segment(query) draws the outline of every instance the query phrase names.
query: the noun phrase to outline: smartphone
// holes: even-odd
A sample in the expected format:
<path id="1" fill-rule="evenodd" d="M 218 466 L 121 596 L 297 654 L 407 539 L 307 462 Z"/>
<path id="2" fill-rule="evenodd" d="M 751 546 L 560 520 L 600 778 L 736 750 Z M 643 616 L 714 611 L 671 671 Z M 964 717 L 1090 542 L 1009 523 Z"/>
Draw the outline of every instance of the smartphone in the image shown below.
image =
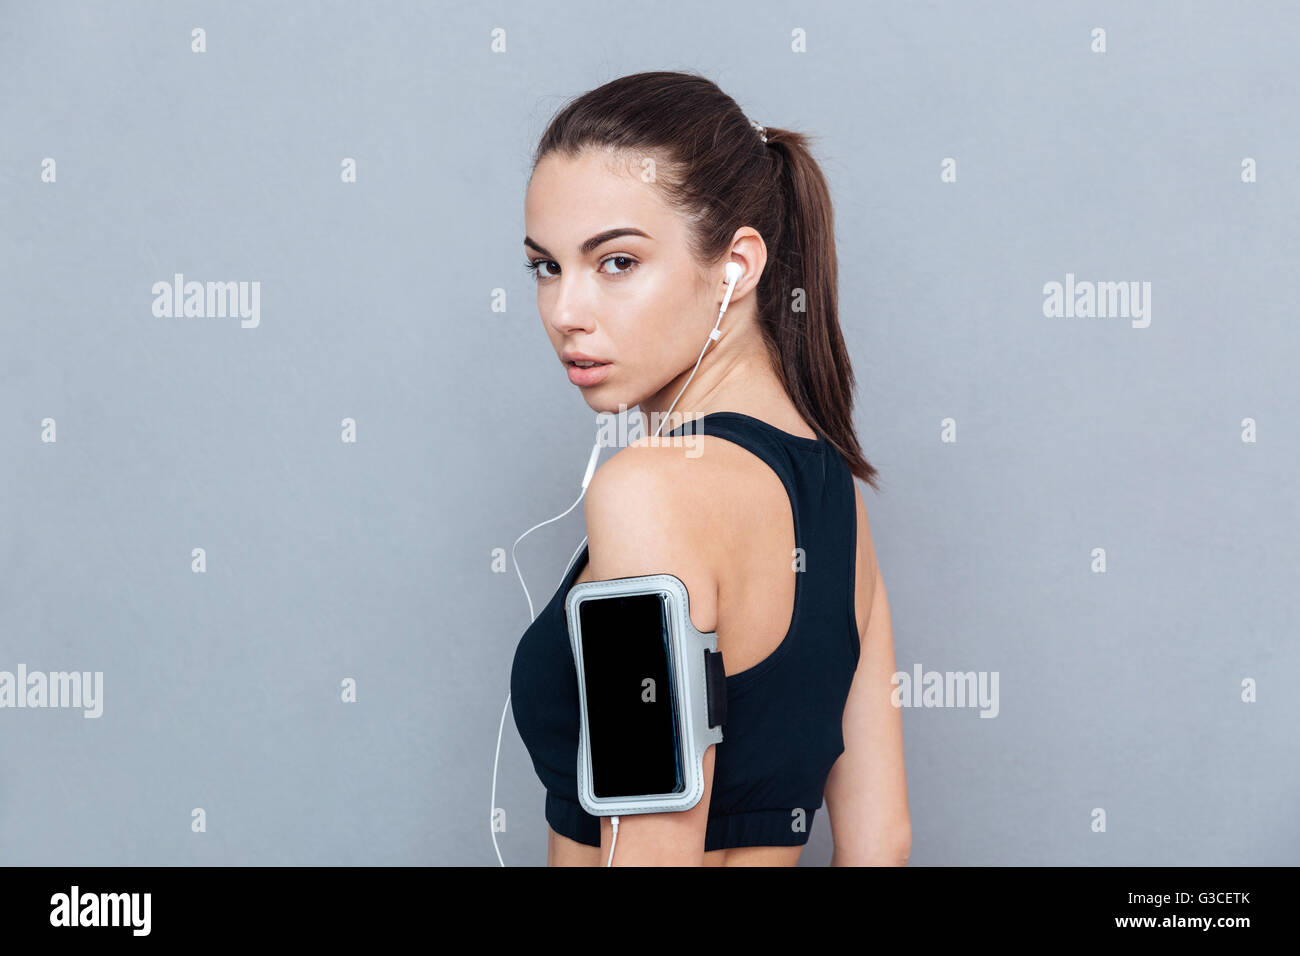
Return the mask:
<path id="1" fill-rule="evenodd" d="M 583 600 L 579 605 L 583 674 L 593 793 L 600 798 L 675 793 L 684 791 L 675 673 L 666 593 L 650 593 Z"/>

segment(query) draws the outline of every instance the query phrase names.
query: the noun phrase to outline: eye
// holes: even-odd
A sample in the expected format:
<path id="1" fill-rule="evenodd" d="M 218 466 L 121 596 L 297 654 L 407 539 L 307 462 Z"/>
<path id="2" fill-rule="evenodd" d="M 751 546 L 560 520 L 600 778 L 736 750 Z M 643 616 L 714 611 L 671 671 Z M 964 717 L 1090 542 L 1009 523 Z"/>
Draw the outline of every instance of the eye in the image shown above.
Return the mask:
<path id="1" fill-rule="evenodd" d="M 626 275 L 635 270 L 639 263 L 627 256 L 618 255 L 612 256 L 602 261 L 601 265 L 612 262 L 621 262 L 627 264 L 627 268 L 611 272 L 606 271 L 604 274 L 618 276 Z"/>
<path id="2" fill-rule="evenodd" d="M 548 273 L 544 275 L 539 271 L 543 264 L 555 264 L 550 260 L 538 259 L 536 260 L 529 260 L 524 263 L 524 267 L 525 271 L 531 273 L 535 280 L 540 281 L 543 277 L 548 278 L 554 277 Z"/>

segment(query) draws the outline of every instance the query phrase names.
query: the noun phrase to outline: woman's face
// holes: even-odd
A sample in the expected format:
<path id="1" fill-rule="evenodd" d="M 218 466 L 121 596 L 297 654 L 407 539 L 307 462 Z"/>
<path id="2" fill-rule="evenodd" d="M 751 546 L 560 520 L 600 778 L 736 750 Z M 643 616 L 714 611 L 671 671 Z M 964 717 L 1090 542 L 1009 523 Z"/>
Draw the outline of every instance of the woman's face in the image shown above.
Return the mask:
<path id="1" fill-rule="evenodd" d="M 686 223 L 660 200 L 655 183 L 641 181 L 642 167 L 636 159 L 615 161 L 610 154 L 586 150 L 577 160 L 551 153 L 537 164 L 527 191 L 525 253 L 536 274 L 538 311 L 561 367 L 594 411 L 616 413 L 652 399 L 676 378 L 690 372 L 712 328 L 721 299 L 721 268 L 717 268 L 719 290 L 688 254 Z M 605 364 L 589 372 L 574 367 L 567 359 L 573 351 Z"/>

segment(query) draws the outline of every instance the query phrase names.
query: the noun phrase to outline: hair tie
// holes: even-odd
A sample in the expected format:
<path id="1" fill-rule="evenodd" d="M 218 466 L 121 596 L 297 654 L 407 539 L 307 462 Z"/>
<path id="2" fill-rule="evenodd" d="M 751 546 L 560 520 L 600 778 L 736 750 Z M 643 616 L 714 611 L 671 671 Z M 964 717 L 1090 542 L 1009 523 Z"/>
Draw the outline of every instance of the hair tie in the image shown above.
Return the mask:
<path id="1" fill-rule="evenodd" d="M 763 143 L 766 144 L 768 141 L 765 127 L 750 119 L 750 124 L 758 133 Z"/>

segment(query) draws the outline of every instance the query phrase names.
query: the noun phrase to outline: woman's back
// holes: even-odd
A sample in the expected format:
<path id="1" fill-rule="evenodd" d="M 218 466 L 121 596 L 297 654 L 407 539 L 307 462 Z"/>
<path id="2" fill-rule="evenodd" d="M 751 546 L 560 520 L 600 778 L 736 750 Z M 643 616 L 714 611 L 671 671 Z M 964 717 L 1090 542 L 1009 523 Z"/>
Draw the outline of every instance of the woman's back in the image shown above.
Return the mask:
<path id="1" fill-rule="evenodd" d="M 672 516 L 676 533 L 686 536 L 714 574 L 713 588 L 683 578 L 691 594 L 691 619 L 699 630 L 717 632 L 727 674 L 728 715 L 723 742 L 708 753 L 713 762 L 705 865 L 795 864 L 822 802 L 826 777 L 844 746 L 840 721 L 858 657 L 859 608 L 870 607 L 870 578 L 857 570 L 858 496 L 845 462 L 825 439 L 799 436 L 742 413 L 715 411 L 672 432 L 694 434 L 687 497 L 694 506 Z M 549 605 L 521 640 L 511 681 L 516 720 L 548 792 L 547 817 L 552 829 L 548 859 L 554 865 L 599 863 L 599 823 L 578 806 L 570 784 L 576 762 L 576 683 L 561 606 L 570 586 L 593 578 L 584 548 Z"/>

